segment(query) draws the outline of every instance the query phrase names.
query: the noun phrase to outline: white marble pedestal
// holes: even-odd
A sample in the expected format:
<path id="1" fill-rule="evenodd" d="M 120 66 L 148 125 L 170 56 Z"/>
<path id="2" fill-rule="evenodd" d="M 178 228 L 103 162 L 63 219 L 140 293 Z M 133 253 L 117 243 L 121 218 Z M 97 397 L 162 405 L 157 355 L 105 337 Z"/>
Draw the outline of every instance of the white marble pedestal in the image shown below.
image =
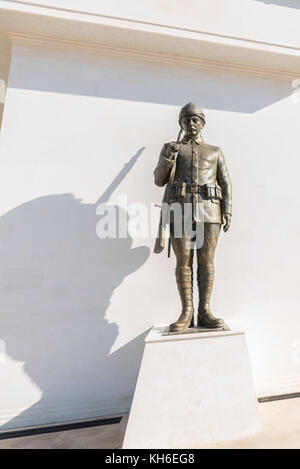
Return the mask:
<path id="1" fill-rule="evenodd" d="M 131 449 L 138 448 L 196 448 L 201 445 L 242 438 L 259 433 L 261 428 L 245 336 L 245 331 L 234 321 L 225 321 L 231 330 L 162 336 L 165 326 L 155 326 L 145 339 L 145 349 L 139 374 L 124 441 L 123 448 Z"/>

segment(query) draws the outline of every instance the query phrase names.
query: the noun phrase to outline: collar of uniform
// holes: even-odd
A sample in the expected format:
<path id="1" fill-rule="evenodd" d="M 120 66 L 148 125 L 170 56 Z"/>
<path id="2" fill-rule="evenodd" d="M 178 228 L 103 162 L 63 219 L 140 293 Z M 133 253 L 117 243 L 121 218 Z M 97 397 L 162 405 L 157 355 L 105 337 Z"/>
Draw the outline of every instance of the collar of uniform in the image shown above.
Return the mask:
<path id="1" fill-rule="evenodd" d="M 184 135 L 183 140 L 182 138 L 181 143 L 187 143 L 194 142 L 198 144 L 203 143 L 204 143 L 204 142 L 203 138 L 199 135 L 195 138 L 192 138 L 186 135 Z"/>

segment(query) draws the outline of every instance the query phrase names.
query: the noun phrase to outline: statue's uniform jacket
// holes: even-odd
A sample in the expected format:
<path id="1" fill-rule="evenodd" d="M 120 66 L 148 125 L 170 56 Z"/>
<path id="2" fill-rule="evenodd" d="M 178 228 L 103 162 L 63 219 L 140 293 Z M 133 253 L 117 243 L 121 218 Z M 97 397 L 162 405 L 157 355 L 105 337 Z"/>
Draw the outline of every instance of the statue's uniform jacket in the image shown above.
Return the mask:
<path id="1" fill-rule="evenodd" d="M 193 201 L 200 202 L 203 208 L 204 222 L 209 223 L 222 223 L 222 215 L 226 213 L 232 214 L 232 191 L 230 178 L 223 153 L 219 147 L 207 144 L 200 138 L 194 140 L 184 137 L 178 145 L 179 146 L 173 183 L 177 184 L 180 188 L 181 184 L 202 186 L 209 185 L 215 185 L 221 189 L 222 195 L 222 200 L 215 198 L 210 199 L 200 194 L 193 194 L 186 190 L 183 196 L 175 197 L 170 197 L 170 192 L 167 186 L 163 201 L 171 203 L 173 202 L 188 203 Z M 155 184 L 162 187 L 168 183 L 174 160 L 167 158 L 167 143 L 162 148 L 160 155 L 159 160 L 154 172 Z"/>

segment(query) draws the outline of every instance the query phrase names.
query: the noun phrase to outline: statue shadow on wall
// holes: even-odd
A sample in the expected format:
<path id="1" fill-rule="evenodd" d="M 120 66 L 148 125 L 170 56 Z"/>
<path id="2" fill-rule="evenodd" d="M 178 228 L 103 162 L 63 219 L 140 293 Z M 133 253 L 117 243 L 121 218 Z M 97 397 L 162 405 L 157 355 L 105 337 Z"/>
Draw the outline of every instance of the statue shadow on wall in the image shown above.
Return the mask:
<path id="1" fill-rule="evenodd" d="M 256 1 L 267 4 L 283 6 L 287 8 L 291 8 L 298 9 L 300 8 L 298 0 L 256 0 Z"/>
<path id="2" fill-rule="evenodd" d="M 108 410 L 113 406 L 127 407 L 133 393 L 143 351 L 144 338 L 147 331 L 112 353 L 109 352 L 119 333 L 117 324 L 106 320 L 105 315 L 113 294 L 127 276 L 138 270 L 148 259 L 151 250 L 145 246 L 132 248 L 132 240 L 129 236 L 124 239 L 99 239 L 96 234 L 96 225 L 99 220 L 95 210 L 99 203 L 105 204 L 143 152 L 144 146 L 128 162 L 95 204 L 85 204 L 71 194 L 50 195 L 33 200 L 15 208 L 0 218 L 0 262 L 1 316 L 5 319 L 0 327 L 0 338 L 5 341 L 7 357 L 23 363 L 25 374 L 39 389 L 42 395 L 39 401 L 1 427 L 1 429 L 30 425 L 51 421 L 51 410 L 55 404 L 66 410 L 66 403 L 79 402 L 83 413 L 73 418 L 87 418 L 90 407 L 98 406 L 89 394 L 107 397 L 100 405 Z M 119 384 L 129 390 L 124 402 L 117 402 Z M 128 303 L 123 305 L 125 314 L 130 322 L 130 302 L 135 298 L 128 298 Z M 124 210 L 116 206 L 117 212 Z"/>

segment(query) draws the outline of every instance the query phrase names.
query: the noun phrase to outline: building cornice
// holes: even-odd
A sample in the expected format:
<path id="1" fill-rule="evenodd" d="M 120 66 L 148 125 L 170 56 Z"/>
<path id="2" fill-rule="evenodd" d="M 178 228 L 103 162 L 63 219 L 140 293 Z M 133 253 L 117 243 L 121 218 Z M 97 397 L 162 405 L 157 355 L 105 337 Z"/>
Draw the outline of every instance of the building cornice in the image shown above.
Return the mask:
<path id="1" fill-rule="evenodd" d="M 211 32 L 133 19 L 124 18 L 62 8 L 57 8 L 26 2 L 0 0 L 0 28 L 8 34 L 14 42 L 41 45 L 45 46 L 98 52 L 125 56 L 160 63 L 186 64 L 191 67 L 200 68 L 204 67 L 224 71 L 285 79 L 291 79 L 300 77 L 300 47 L 291 46 L 243 38 L 231 35 L 217 34 Z"/>
<path id="2" fill-rule="evenodd" d="M 247 45 L 251 44 L 257 47 L 268 48 L 268 47 L 280 49 L 280 50 L 295 51 L 300 52 L 300 48 L 289 45 L 272 42 L 261 41 L 247 38 L 237 35 L 230 35 L 214 33 L 212 32 L 199 29 L 183 27 L 156 22 L 152 22 L 148 21 L 131 18 L 89 12 L 84 10 L 77 10 L 69 8 L 58 7 L 25 1 L 10 0 L 9 3 L 17 5 L 22 9 L 20 11 L 26 12 L 26 7 L 30 7 L 33 12 L 57 16 L 61 13 L 66 15 L 71 14 L 80 17 L 84 17 L 87 22 L 88 18 L 97 20 L 103 23 L 108 22 L 112 25 L 118 25 L 123 24 L 123 27 L 134 29 L 137 25 L 145 31 L 147 27 L 156 28 L 158 29 L 168 30 L 175 35 L 180 32 L 189 33 L 194 33 L 200 36 L 204 39 L 209 37 L 213 40 L 220 39 L 222 42 L 235 41 L 238 46 L 238 42 Z M 14 5 L 8 5 L 9 10 L 14 10 Z M 6 2 L 0 1 L 0 9 L 1 5 Z"/>
<path id="3" fill-rule="evenodd" d="M 120 58 L 126 58 L 145 62 L 167 64 L 177 66 L 186 66 L 193 69 L 204 69 L 235 73 L 246 75 L 250 75 L 280 79 L 292 80 L 298 76 L 296 72 L 292 72 L 240 64 L 202 58 L 194 58 L 169 54 L 164 54 L 136 49 L 110 46 L 96 43 L 90 43 L 74 40 L 61 39 L 47 36 L 23 34 L 9 31 L 7 34 L 12 43 L 14 53 L 28 54 L 30 46 L 34 48 L 39 47 L 47 50 L 66 51 Z"/>

